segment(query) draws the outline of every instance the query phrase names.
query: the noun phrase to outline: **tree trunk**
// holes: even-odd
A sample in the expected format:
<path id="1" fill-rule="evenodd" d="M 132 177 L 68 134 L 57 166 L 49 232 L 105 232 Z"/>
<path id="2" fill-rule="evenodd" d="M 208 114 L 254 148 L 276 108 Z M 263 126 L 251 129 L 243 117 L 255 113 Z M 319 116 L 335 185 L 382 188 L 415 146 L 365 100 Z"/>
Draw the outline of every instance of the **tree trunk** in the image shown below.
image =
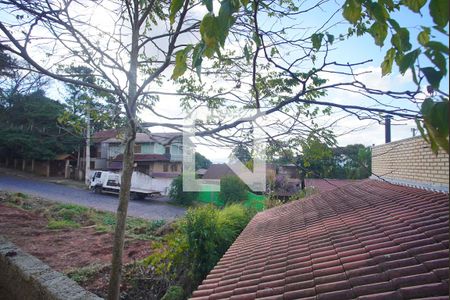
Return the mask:
<path id="1" fill-rule="evenodd" d="M 112 266 L 109 286 L 108 299 L 113 300 L 118 300 L 120 296 L 120 287 L 122 263 L 124 241 L 128 204 L 130 196 L 131 180 L 133 171 L 134 155 L 135 127 L 129 126 L 126 135 L 126 142 L 123 157 L 123 167 L 119 197 L 119 205 L 117 211 L 117 219 L 113 244 L 113 249 Z"/>
<path id="2" fill-rule="evenodd" d="M 134 7 L 133 12 L 134 16 L 132 24 L 131 46 L 130 57 L 130 65 L 128 75 L 129 84 L 128 89 L 128 100 L 127 107 L 128 126 L 126 135 L 123 159 L 123 166 L 119 199 L 119 205 L 117 211 L 117 219 L 113 247 L 112 267 L 109 285 L 108 300 L 118 300 L 120 297 L 120 287 L 124 238 L 128 206 L 130 195 L 130 191 L 134 160 L 134 144 L 136 136 L 136 127 L 137 87 L 137 81 L 138 61 L 139 49 L 138 45 L 139 37 L 139 8 L 137 0 L 134 0 Z"/>
<path id="3" fill-rule="evenodd" d="M 87 118 L 86 123 L 87 126 L 86 131 L 86 149 L 85 154 L 86 152 L 85 163 L 86 161 L 85 170 L 85 184 L 89 186 L 90 180 L 89 176 L 90 170 L 90 137 L 91 133 L 90 128 L 90 109 L 89 104 L 86 109 L 87 116 L 85 117 Z"/>

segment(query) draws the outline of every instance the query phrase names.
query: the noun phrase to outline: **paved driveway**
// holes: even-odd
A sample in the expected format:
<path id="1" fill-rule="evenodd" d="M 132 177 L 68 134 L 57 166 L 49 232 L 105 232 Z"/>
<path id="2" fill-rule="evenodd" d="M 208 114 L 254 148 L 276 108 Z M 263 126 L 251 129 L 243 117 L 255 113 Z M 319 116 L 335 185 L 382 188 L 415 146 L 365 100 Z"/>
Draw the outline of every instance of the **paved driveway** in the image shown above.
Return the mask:
<path id="1" fill-rule="evenodd" d="M 0 174 L 0 190 L 15 192 L 20 192 L 48 199 L 56 202 L 77 204 L 92 207 L 101 210 L 115 212 L 118 205 L 118 195 L 111 195 L 95 194 L 90 191 L 78 188 L 70 187 L 48 182 L 37 179 L 25 178 L 10 175 Z M 168 204 L 163 200 L 154 200 L 147 199 L 143 200 L 134 200 L 129 202 L 128 215 L 148 219 L 172 219 L 184 215 L 186 209 Z"/>

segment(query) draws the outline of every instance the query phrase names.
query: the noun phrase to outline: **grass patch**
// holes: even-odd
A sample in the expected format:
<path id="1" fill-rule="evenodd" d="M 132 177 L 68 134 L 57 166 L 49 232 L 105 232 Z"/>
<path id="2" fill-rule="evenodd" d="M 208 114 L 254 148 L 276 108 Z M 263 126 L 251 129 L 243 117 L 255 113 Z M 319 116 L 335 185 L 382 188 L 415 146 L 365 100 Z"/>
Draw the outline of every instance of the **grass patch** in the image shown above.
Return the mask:
<path id="1" fill-rule="evenodd" d="M 44 217 L 49 220 L 47 227 L 50 229 L 74 229 L 82 227 L 93 226 L 97 232 L 102 233 L 113 232 L 116 224 L 116 215 L 111 212 L 100 211 L 87 207 L 74 204 L 64 204 L 47 201 L 20 193 L 0 193 L 0 202 L 8 206 L 31 211 Z M 165 224 L 165 220 L 160 220 L 154 221 L 131 217 L 127 217 L 125 234 L 127 238 L 142 240 L 151 240 L 155 238 L 155 231 Z"/>
<path id="2" fill-rule="evenodd" d="M 58 229 L 73 229 L 81 227 L 79 226 L 81 225 L 77 223 L 72 221 L 66 220 L 50 220 L 48 223 L 47 228 L 55 230 Z"/>
<path id="3" fill-rule="evenodd" d="M 89 266 L 74 269 L 69 271 L 66 275 L 73 280 L 79 284 L 82 284 L 88 281 L 96 275 L 98 271 L 105 267 L 99 264 L 94 264 Z"/>

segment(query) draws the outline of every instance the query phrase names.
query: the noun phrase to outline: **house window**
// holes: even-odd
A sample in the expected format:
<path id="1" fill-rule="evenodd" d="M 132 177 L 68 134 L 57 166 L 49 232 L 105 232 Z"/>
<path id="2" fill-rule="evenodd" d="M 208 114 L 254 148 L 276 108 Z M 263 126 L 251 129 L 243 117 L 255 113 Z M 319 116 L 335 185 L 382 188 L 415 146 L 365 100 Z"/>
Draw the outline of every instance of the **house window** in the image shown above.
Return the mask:
<path id="1" fill-rule="evenodd" d="M 178 170 L 178 165 L 176 164 L 171 164 L 171 172 L 177 172 Z"/>
<path id="2" fill-rule="evenodd" d="M 139 144 L 135 144 L 134 147 L 134 152 L 137 153 L 141 153 L 141 145 Z"/>
<path id="3" fill-rule="evenodd" d="M 169 164 L 168 163 L 164 163 L 163 166 L 163 172 L 168 172 L 169 166 Z"/>

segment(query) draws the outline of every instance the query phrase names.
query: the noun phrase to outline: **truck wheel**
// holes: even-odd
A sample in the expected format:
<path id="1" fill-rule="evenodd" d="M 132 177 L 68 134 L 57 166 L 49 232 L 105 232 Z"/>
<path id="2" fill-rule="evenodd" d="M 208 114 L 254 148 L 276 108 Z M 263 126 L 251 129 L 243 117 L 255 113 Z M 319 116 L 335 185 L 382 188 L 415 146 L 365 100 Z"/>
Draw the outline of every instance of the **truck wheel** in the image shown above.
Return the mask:
<path id="1" fill-rule="evenodd" d="M 139 199 L 137 197 L 137 193 L 133 192 L 131 192 L 130 195 L 130 200 L 134 200 Z"/>
<path id="2" fill-rule="evenodd" d="M 146 198 L 147 194 L 143 193 L 137 193 L 137 198 L 140 200 L 144 200 Z"/>
<path id="3" fill-rule="evenodd" d="M 102 188 L 99 186 L 95 186 L 94 191 L 96 194 L 101 194 L 102 192 Z"/>

